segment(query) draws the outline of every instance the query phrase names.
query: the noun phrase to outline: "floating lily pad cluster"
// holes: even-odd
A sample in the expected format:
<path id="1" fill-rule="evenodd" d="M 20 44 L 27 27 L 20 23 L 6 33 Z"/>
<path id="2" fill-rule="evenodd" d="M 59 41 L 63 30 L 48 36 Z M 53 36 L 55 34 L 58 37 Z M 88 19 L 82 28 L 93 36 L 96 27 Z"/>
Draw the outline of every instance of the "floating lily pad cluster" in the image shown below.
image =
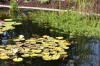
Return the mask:
<path id="1" fill-rule="evenodd" d="M 52 37 L 46 35 L 44 36 L 40 37 L 42 38 L 31 38 L 26 40 L 22 38 L 23 39 L 22 41 L 20 37 L 20 40 L 19 38 L 15 39 L 14 40 L 16 44 L 17 45 L 7 45 L 6 47 L 4 46 L 0 46 L 0 59 L 13 59 L 13 61 L 18 62 L 22 61 L 24 58 L 38 58 L 38 57 L 43 59 L 44 60 L 48 61 L 53 60 L 63 59 L 67 57 L 68 57 L 67 49 L 69 49 L 69 45 L 71 45 L 68 41 L 64 40 L 63 41 L 63 37 L 56 37 L 56 39 Z"/>
<path id="2" fill-rule="evenodd" d="M 21 25 L 23 23 L 17 22 L 13 22 L 13 20 L 11 19 L 4 19 L 4 21 L 1 21 L 0 24 L 0 34 L 3 34 L 4 31 L 12 30 L 15 29 L 14 25 Z"/>

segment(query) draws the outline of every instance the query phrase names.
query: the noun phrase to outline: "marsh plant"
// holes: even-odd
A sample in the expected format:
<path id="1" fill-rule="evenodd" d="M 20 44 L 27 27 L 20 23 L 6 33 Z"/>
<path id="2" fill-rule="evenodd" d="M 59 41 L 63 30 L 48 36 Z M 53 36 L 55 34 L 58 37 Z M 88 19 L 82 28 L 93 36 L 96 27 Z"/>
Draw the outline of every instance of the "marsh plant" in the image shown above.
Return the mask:
<path id="1" fill-rule="evenodd" d="M 86 12 L 95 12 L 94 6 L 95 7 L 96 7 L 96 3 L 95 5 L 96 0 L 68 0 L 69 3 L 75 3 L 75 4 L 77 11 Z"/>
<path id="2" fill-rule="evenodd" d="M 37 22 L 39 24 L 48 24 L 50 25 L 47 27 L 53 28 L 57 28 L 55 29 L 49 29 L 52 30 L 59 32 L 63 34 L 67 34 L 71 37 L 83 36 L 92 37 L 100 37 L 100 29 L 99 31 L 100 25 L 100 18 L 96 16 L 92 15 L 88 15 L 84 16 L 81 14 L 75 12 L 71 10 L 69 10 L 65 12 L 56 13 L 58 12 L 47 12 L 41 11 L 33 12 L 29 12 L 30 17 L 31 19 L 29 20 L 33 20 L 34 23 L 34 21 Z"/>

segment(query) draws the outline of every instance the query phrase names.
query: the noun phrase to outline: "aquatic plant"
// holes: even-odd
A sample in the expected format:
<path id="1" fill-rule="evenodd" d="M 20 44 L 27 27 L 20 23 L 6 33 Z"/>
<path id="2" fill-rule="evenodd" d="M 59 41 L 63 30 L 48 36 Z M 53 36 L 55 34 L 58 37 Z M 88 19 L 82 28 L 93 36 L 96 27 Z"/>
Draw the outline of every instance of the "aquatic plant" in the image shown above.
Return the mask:
<path id="1" fill-rule="evenodd" d="M 19 62 L 23 61 L 23 58 L 14 58 L 13 61 L 15 62 Z"/>
<path id="2" fill-rule="evenodd" d="M 31 56 L 28 54 L 24 54 L 20 56 L 24 57 L 26 57 L 24 58 Z"/>
<path id="3" fill-rule="evenodd" d="M 12 21 L 14 20 L 10 19 L 4 19 L 4 21 L 1 21 L 0 24 L 0 34 L 3 34 L 4 31 L 7 31 L 15 29 L 14 25 L 20 25 L 23 24 L 18 22 L 18 23 Z"/>
<path id="4" fill-rule="evenodd" d="M 31 38 L 24 41 L 25 42 L 19 41 L 15 41 L 16 45 L 12 45 L 2 46 L 1 44 L 0 49 L 0 55 L 4 58 L 0 58 L 1 59 L 11 59 L 15 62 L 19 62 L 23 61 L 24 58 L 39 58 L 37 57 L 41 58 L 46 61 L 56 60 L 63 59 L 67 57 L 68 57 L 68 53 L 67 52 L 69 48 L 69 45 L 65 44 L 70 42 L 67 41 L 62 39 L 58 39 L 58 38 L 56 39 L 52 37 L 45 35 L 40 38 Z M 3 56 L 2 54 L 3 52 Z"/>
<path id="5" fill-rule="evenodd" d="M 9 57 L 7 56 L 0 56 L 0 59 L 9 59 Z"/>
<path id="6" fill-rule="evenodd" d="M 33 23 L 36 22 L 40 25 L 40 27 L 45 27 L 45 26 L 51 30 L 49 31 L 53 30 L 51 31 L 55 31 L 61 34 L 67 34 L 71 37 L 69 38 L 73 38 L 79 36 L 94 37 L 100 37 L 100 29 L 99 31 L 100 25 L 100 18 L 94 15 L 83 15 L 71 10 L 67 10 L 66 12 L 59 12 L 61 13 L 53 12 L 38 11 L 36 12 L 29 12 L 29 14 L 32 21 L 33 19 Z M 42 24 L 44 26 L 41 26 Z M 54 28 L 56 29 L 51 29 Z M 44 25 L 45 24 L 47 25 Z"/>

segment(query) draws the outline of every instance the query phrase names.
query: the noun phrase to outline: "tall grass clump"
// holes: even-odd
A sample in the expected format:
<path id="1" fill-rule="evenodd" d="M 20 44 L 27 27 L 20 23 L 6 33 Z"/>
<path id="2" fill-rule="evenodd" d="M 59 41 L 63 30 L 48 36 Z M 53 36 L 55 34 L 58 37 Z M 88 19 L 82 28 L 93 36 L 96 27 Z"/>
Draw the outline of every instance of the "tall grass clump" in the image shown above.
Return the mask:
<path id="1" fill-rule="evenodd" d="M 3 19 L 11 17 L 9 16 L 9 12 L 7 11 L 0 11 L 0 19 Z"/>
<path id="2" fill-rule="evenodd" d="M 77 9 L 77 11 L 84 12 L 94 12 L 95 11 L 94 6 L 95 8 L 95 0 L 68 0 L 70 4 L 72 2 L 76 3 L 76 5 L 75 5 Z"/>

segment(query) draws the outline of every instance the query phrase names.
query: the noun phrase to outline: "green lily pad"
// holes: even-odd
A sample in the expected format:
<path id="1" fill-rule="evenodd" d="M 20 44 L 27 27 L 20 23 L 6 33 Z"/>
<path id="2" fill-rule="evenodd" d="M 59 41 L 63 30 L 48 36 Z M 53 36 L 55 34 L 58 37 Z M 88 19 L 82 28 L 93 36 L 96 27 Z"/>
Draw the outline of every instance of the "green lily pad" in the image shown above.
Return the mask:
<path id="1" fill-rule="evenodd" d="M 12 19 L 4 19 L 4 21 L 8 21 L 6 22 L 12 21 Z"/>

